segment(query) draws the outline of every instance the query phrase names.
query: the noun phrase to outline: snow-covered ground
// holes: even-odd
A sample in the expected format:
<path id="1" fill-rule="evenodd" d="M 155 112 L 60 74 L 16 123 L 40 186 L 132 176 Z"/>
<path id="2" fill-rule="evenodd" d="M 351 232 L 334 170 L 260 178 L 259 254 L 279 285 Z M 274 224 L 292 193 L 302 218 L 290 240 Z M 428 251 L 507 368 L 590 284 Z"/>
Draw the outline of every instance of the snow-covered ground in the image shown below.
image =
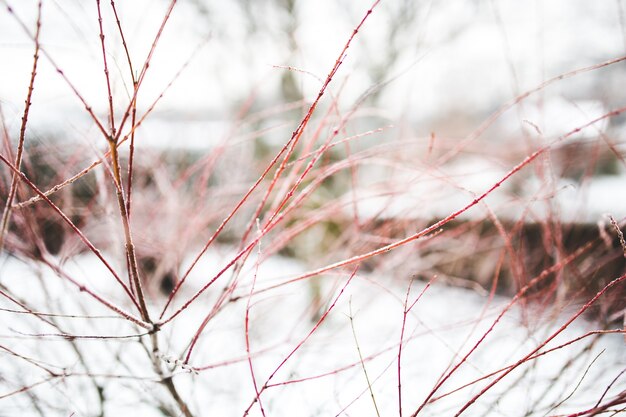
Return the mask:
<path id="1" fill-rule="evenodd" d="M 256 294 L 251 301 L 249 329 L 251 356 L 258 387 L 270 384 L 261 397 L 266 416 L 375 415 L 398 415 L 398 358 L 408 281 L 358 273 L 352 280 L 341 274 L 315 278 L 322 288 L 321 312 L 336 302 L 319 328 L 307 339 L 315 324 L 310 280 L 294 283 Z M 4 256 L 1 264 L 3 292 L 8 289 L 37 312 L 57 315 L 37 317 L 3 297 L 1 339 L 2 415 L 35 416 L 40 408 L 45 416 L 88 416 L 100 413 L 96 385 L 103 390 L 105 415 L 160 416 L 155 404 L 170 402 L 157 383 L 145 351 L 133 336 L 142 332 L 48 270 Z M 626 388 L 626 381 L 618 376 L 626 364 L 623 335 L 616 334 L 597 339 L 588 338 L 523 365 L 500 382 L 469 409 L 467 415 L 512 416 L 562 415 L 592 406 L 616 377 L 606 399 Z M 490 327 L 510 300 L 497 297 L 491 300 L 470 291 L 414 282 L 408 297 L 409 312 L 405 324 L 401 358 L 401 387 L 404 416 L 414 412 L 446 370 L 457 364 Z M 245 346 L 246 297 L 230 303 L 210 322 L 188 363 L 194 370 L 177 368 L 172 372 L 179 389 L 196 416 L 241 416 L 255 397 Z M 515 305 L 499 320 L 494 329 L 434 396 L 442 395 L 476 379 L 516 363 L 559 328 L 575 310 L 575 305 L 553 318 L 547 310 L 541 318 Z M 219 291 L 213 290 L 160 331 L 163 361 L 179 359 Z M 120 302 L 120 291 L 93 255 L 68 260 L 64 270 L 109 300 Z M 276 257 L 263 263 L 257 274 L 257 289 L 263 289 L 304 272 L 302 265 Z M 426 406 L 423 415 L 452 415 L 493 379 L 497 374 Z M 227 259 L 232 250 L 212 251 L 199 266 L 181 298 L 188 296 Z M 541 351 L 596 330 L 596 325 L 579 318 Z M 256 269 L 254 258 L 241 276 L 241 291 L 244 296 Z M 150 310 L 157 312 L 165 299 L 154 300 Z M 6 395 L 23 387 L 31 388 L 24 394 Z M 261 415 L 258 405 L 253 406 L 250 415 Z M 269 376 L 287 359 L 275 376 Z M 71 334 L 76 338 L 63 338 L 61 333 Z M 368 377 L 376 406 L 369 391 Z M 302 346 L 289 356 L 303 340 Z"/>

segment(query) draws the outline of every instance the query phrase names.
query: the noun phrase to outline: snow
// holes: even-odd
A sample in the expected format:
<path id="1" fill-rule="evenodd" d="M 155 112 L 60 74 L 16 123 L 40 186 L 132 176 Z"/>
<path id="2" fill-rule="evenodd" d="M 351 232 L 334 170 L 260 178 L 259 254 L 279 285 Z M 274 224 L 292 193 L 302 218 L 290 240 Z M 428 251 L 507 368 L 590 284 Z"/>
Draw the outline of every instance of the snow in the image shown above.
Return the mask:
<path id="1" fill-rule="evenodd" d="M 301 379 L 306 381 L 268 388 L 262 397 L 266 412 L 275 416 L 342 415 L 374 415 L 363 366 L 367 371 L 381 416 L 397 414 L 397 360 L 405 297 L 410 280 L 358 273 L 346 287 L 347 274 L 314 277 L 328 300 L 338 300 L 324 322 L 269 382 L 280 384 Z M 154 379 L 149 361 L 136 339 L 75 339 L 74 344 L 51 334 L 60 332 L 28 314 L 18 315 L 2 310 L 2 346 L 67 375 L 31 389 L 48 415 L 93 415 L 98 409 L 91 379 L 83 375 L 85 365 L 105 391 L 107 415 L 160 415 L 150 404 L 163 397 L 159 386 L 148 383 Z M 450 364 L 456 364 L 487 330 L 510 300 L 498 297 L 492 300 L 467 290 L 414 282 L 409 297 L 409 305 L 424 291 L 407 317 L 402 354 L 402 388 L 404 413 L 413 412 Z M 519 415 L 520 407 L 535 410 L 529 415 L 543 415 L 542 406 L 576 391 L 573 397 L 551 413 L 575 411 L 582 400 L 589 402 L 599 397 L 626 362 L 621 334 L 601 338 L 585 352 L 585 340 L 526 364 L 500 383 L 473 408 L 471 414 L 490 409 L 489 416 Z M 191 356 L 190 366 L 200 369 L 191 373 L 178 367 L 173 378 L 196 415 L 240 416 L 255 397 L 246 359 L 244 318 L 246 307 L 245 297 L 256 267 L 252 258 L 240 279 L 243 301 L 227 303 L 224 310 L 211 321 Z M 2 283 L 38 311 L 80 315 L 56 318 L 59 328 L 77 336 L 128 336 L 142 332 L 44 268 L 6 256 L 1 260 Z M 261 386 L 313 327 L 310 292 L 312 281 L 299 281 L 252 297 L 250 338 L 255 374 Z M 505 366 L 514 363 L 565 322 L 577 307 L 573 305 L 559 316 L 530 319 L 518 305 L 509 310 L 463 366 L 445 383 L 440 394 Z M 218 292 L 217 287 L 161 330 L 162 356 L 171 362 L 178 360 Z M 120 302 L 120 291 L 94 256 L 84 256 L 67 261 L 66 270 L 103 296 Z M 12 390 L 43 380 L 47 375 L 31 363 L 2 352 L 3 395 Z M 305 270 L 302 265 L 280 258 L 269 258 L 257 275 L 257 288 L 283 281 Z M 217 249 L 203 260 L 183 293 L 183 299 L 199 288 L 233 252 L 227 248 Z M 428 415 L 447 413 L 467 402 L 489 379 L 426 407 Z M 593 329 L 593 323 L 579 319 L 547 346 L 555 346 Z M 3 399 L 3 413 L 23 415 L 29 397 L 16 394 Z M 1 307 L 22 310 L 3 296 Z M 165 299 L 152 300 L 151 311 L 158 311 Z M 610 392 L 622 390 L 625 382 L 620 379 Z M 259 408 L 253 405 L 251 415 L 260 415 Z M 522 372 L 531 373 L 513 385 Z M 361 365 L 357 345 L 365 361 Z M 83 354 L 79 361 L 75 348 Z M 131 309 L 127 302 L 120 306 Z"/>

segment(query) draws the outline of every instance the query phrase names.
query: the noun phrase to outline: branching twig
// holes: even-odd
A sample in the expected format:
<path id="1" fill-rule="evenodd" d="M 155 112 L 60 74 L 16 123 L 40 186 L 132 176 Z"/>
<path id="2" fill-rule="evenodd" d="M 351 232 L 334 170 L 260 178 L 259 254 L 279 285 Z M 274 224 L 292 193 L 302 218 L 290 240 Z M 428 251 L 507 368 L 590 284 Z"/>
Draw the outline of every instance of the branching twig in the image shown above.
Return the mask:
<path id="1" fill-rule="evenodd" d="M 35 49 L 33 57 L 33 63 L 30 80 L 27 93 L 18 142 L 14 165 L 19 172 L 21 169 L 27 123 L 33 95 L 35 78 L 37 73 L 37 67 L 39 59 L 40 43 L 39 39 L 41 27 L 41 17 L 42 1 L 39 0 L 37 7 L 37 15 L 36 28 L 34 36 L 34 41 Z M 0 252 L 3 251 L 5 235 L 7 231 L 11 215 L 12 205 L 17 191 L 18 181 L 18 175 L 15 171 L 12 175 L 11 184 L 0 223 Z"/>

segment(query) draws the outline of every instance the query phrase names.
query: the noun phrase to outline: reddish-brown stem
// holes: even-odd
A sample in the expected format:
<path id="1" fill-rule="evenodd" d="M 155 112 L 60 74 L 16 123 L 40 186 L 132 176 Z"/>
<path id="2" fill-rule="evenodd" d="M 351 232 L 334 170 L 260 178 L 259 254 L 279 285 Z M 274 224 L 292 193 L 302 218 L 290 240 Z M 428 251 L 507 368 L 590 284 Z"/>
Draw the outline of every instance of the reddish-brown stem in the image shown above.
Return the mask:
<path id="1" fill-rule="evenodd" d="M 294 153 L 296 146 L 300 141 L 303 132 L 314 110 L 317 103 L 315 101 L 308 111 L 297 130 L 290 139 L 288 148 L 280 164 L 277 168 L 261 200 L 257 205 L 256 209 L 241 237 L 238 250 L 242 249 L 246 242 L 254 224 L 254 220 L 260 217 L 261 213 L 287 166 L 287 162 Z M 234 274 L 236 275 L 240 266 L 245 262 L 245 257 L 242 261 L 235 265 L 235 270 Z M 271 217 L 274 217 L 278 213 L 277 208 L 273 207 L 269 211 L 274 213 Z M 317 138 L 321 125 L 313 136 Z M 289 178 L 285 183 L 287 187 L 290 183 Z M 286 196 L 281 202 L 285 202 L 289 197 Z M 293 168 L 292 174 L 296 172 L 297 168 Z M 273 219 L 271 218 L 264 223 L 267 224 Z M 303 127 L 302 123 L 305 123 L 306 119 L 306 123 Z M 301 133 L 296 134 L 297 131 Z"/>
<path id="2" fill-rule="evenodd" d="M 268 233 L 288 215 L 292 208 L 296 207 L 313 188 L 317 184 L 313 184 L 309 188 L 299 195 L 298 199 L 292 202 L 292 204 L 275 218 L 273 222 L 262 229 L 258 237 L 250 242 L 247 246 L 242 249 L 213 277 L 177 310 L 168 318 L 160 321 L 160 324 L 168 323 L 185 310 L 220 277 L 243 257 L 252 250 L 259 240 Z M 305 276 L 300 276 L 287 282 L 292 282 L 310 277 L 316 275 L 312 273 Z M 205 326 L 208 319 L 215 313 L 212 310 L 205 318 L 201 327 Z M 257 293 L 277 287 L 273 286 L 256 292 Z M 355 264 L 357 261 L 348 263 Z M 276 285 L 278 286 L 283 285 L 285 283 Z M 335 268 L 329 268 L 329 270 Z"/>
<path id="3" fill-rule="evenodd" d="M 294 133 L 292 144 L 289 151 L 283 160 L 283 162 L 275 174 L 274 179 L 270 185 L 263 200 L 257 210 L 258 214 L 261 210 L 280 176 L 285 168 L 288 160 L 300 139 L 321 98 L 341 65 L 348 49 L 354 38 L 361 28 L 370 14 L 377 5 L 379 1 L 375 1 L 361 20 L 344 46 L 322 86 L 315 101 L 314 101 L 307 113 Z M 308 173 L 313 167 L 317 161 L 326 150 L 332 141 L 338 134 L 341 129 L 352 114 L 356 111 L 356 106 L 347 117 L 342 118 L 341 125 L 336 127 L 320 149 L 319 149 L 295 182 L 285 194 L 281 202 L 271 209 L 272 214 L 266 222 L 266 224 L 270 224 L 293 195 Z M 333 111 L 333 106 L 330 107 L 329 112 Z M 320 127 L 314 136 L 319 134 Z M 292 171 L 295 173 L 296 169 Z"/>
<path id="4" fill-rule="evenodd" d="M 136 256 L 128 214 L 126 210 L 126 204 L 124 196 L 123 185 L 121 177 L 121 169 L 119 163 L 119 155 L 117 151 L 117 147 L 111 139 L 109 145 L 113 167 L 112 166 L 119 210 L 123 225 L 125 240 L 125 246 L 128 263 L 128 271 L 139 306 L 142 319 L 146 322 L 151 322 L 144 295 L 139 275 Z"/>
<path id="5" fill-rule="evenodd" d="M 40 46 L 39 51 L 45 56 L 72 91 L 76 97 L 80 100 L 87 112 L 101 133 L 107 138 L 108 133 L 94 112 L 92 108 L 83 97 L 75 86 L 46 50 Z M 7 4 L 7 10 L 14 18 L 26 34 L 36 43 L 36 37 L 32 34 L 30 32 L 28 28 L 21 18 L 15 14 L 12 8 Z"/>
<path id="6" fill-rule="evenodd" d="M 244 413 L 244 416 L 248 415 L 249 411 L 262 393 L 270 386 L 269 384 L 278 372 L 285 364 L 306 342 L 317 330 L 325 320 L 328 315 L 335 306 L 341 296 L 354 277 L 355 277 L 358 270 L 358 265 L 353 271 L 342 288 L 328 308 L 324 312 L 316 323 L 306 336 L 300 341 L 280 363 L 269 376 L 255 398 L 250 404 Z"/>
<path id="7" fill-rule="evenodd" d="M 626 333 L 622 330 L 597 330 L 588 332 L 582 335 L 550 349 L 538 353 L 529 358 L 528 360 L 534 360 L 538 358 L 571 345 L 591 336 L 595 336 L 607 334 Z M 515 365 L 510 365 L 489 373 L 471 381 L 441 395 L 433 397 L 429 400 L 429 403 L 433 403 L 439 400 L 462 390 L 479 382 L 490 378 L 508 369 Z"/>
<path id="8" fill-rule="evenodd" d="M 246 303 L 245 322 L 244 330 L 245 334 L 246 351 L 249 368 L 254 389 L 261 413 L 265 417 L 265 412 L 261 398 L 254 370 L 250 346 L 250 331 L 249 327 L 250 319 L 250 313 L 252 297 L 258 273 L 259 265 L 261 258 L 261 242 L 259 242 L 257 258 L 250 293 Z"/>
<path id="9" fill-rule="evenodd" d="M 111 0 L 110 4 L 115 17 L 117 26 L 128 63 L 129 69 L 135 95 L 132 105 L 131 124 L 133 128 L 130 133 L 130 139 L 127 184 L 127 211 L 129 218 L 131 215 L 131 202 L 132 188 L 133 166 L 135 150 L 135 132 L 137 108 L 136 108 L 138 89 L 138 84 L 135 75 L 128 47 L 114 0 Z M 113 111 L 111 109 L 111 115 L 113 115 Z M 114 134 L 114 129 L 112 131 Z"/>
<path id="10" fill-rule="evenodd" d="M 139 308 L 137 301 L 128 288 L 109 263 L 102 255 L 100 252 L 71 220 L 67 217 L 63 211 L 52 202 L 49 198 L 45 196 L 43 192 L 38 189 L 36 185 L 31 182 L 26 175 L 19 171 L 2 155 L 0 153 L 0 160 L 19 176 L 20 179 L 24 182 L 48 204 L 79 237 L 83 242 L 98 258 L 114 277 L 123 288 L 133 303 Z"/>
<path id="11" fill-rule="evenodd" d="M 254 191 L 261 183 L 287 146 L 286 144 L 265 169 L 261 176 L 256 181 L 248 190 L 236 205 L 222 221 L 216 230 L 211 236 L 187 269 L 170 294 L 161 312 L 160 317 L 161 319 L 163 317 L 174 297 L 200 259 L 206 252 L 212 243 L 247 200 Z M 165 321 L 166 322 L 173 318 L 173 315 L 171 318 Z M 209 285 L 214 281 L 212 280 Z M 253 245 L 248 247 L 253 247 Z"/>
<path id="12" fill-rule="evenodd" d="M 0 400 L 7 398 L 11 396 L 23 393 L 35 388 L 40 385 L 48 383 L 56 379 L 61 377 L 59 374 L 54 376 L 50 376 L 43 379 L 30 385 L 24 386 L 18 389 L 4 394 L 0 394 Z"/>
<path id="13" fill-rule="evenodd" d="M 21 170 L 23 152 L 25 140 L 26 128 L 28 120 L 29 111 L 32 103 L 32 97 L 34 89 L 34 85 L 39 57 L 40 46 L 39 39 L 41 27 L 41 17 L 42 1 L 40 0 L 37 6 L 37 15 L 36 28 L 34 38 L 35 50 L 33 56 L 33 63 L 30 80 L 27 93 L 18 142 L 16 155 L 14 165 L 18 171 Z M 11 185 L 0 223 L 0 252 L 3 250 L 5 237 L 11 217 L 12 205 L 16 195 L 18 183 L 18 175 L 14 172 L 12 175 Z"/>
<path id="14" fill-rule="evenodd" d="M 51 376 L 57 376 L 57 374 L 43 365 L 37 361 L 30 358 L 0 344 L 0 349 L 6 352 L 10 355 L 20 359 L 42 370 L 47 373 Z"/>
<path id="15" fill-rule="evenodd" d="M 623 368 L 621 372 L 620 371 L 611 382 L 611 383 L 607 385 L 601 397 L 599 398 L 594 407 L 598 407 L 602 402 L 611 388 L 626 372 L 626 368 Z"/>
<path id="16" fill-rule="evenodd" d="M 143 66 L 137 79 L 133 94 L 120 122 L 117 133 L 112 138 L 116 144 L 119 140 L 126 122 L 132 113 L 131 111 L 136 102 L 139 89 L 147 73 L 153 55 L 156 49 L 158 43 L 166 25 L 166 24 L 170 17 L 177 0 L 172 0 L 169 5 L 159 27 L 151 46 L 151 48 L 144 62 Z"/>
<path id="17" fill-rule="evenodd" d="M 194 57 L 198 50 L 196 49 L 186 62 L 185 62 L 163 90 L 146 111 L 132 127 L 129 132 L 120 140 L 116 143 L 118 148 L 130 138 L 132 138 L 135 132 L 152 112 L 158 103 L 169 89 L 182 73 Z M 47 197 L 59 191 L 68 185 L 72 184 L 98 166 L 103 163 L 104 159 L 105 158 L 110 156 L 110 150 L 105 153 L 103 157 L 93 162 L 87 167 L 75 175 L 68 179 L 44 192 Z M 13 205 L 13 208 L 23 208 L 33 204 L 41 200 L 41 196 L 37 195 L 25 201 Z"/>
<path id="18" fill-rule="evenodd" d="M 403 317 L 401 329 L 400 339 L 398 347 L 397 364 L 398 395 L 398 406 L 399 416 L 403 417 L 402 399 L 401 368 L 402 350 L 404 343 L 404 339 L 407 317 L 409 313 L 436 279 L 436 275 L 426 284 L 420 293 L 410 306 L 408 304 L 409 297 L 411 292 L 411 288 L 414 281 L 410 281 L 408 286 L 404 303 Z"/>
<path id="19" fill-rule="evenodd" d="M 111 310 L 133 323 L 145 329 L 152 331 L 154 326 L 150 323 L 144 321 L 126 312 L 103 298 L 86 286 L 76 280 L 66 273 L 63 269 L 44 258 L 43 262 L 56 273 L 56 274 L 70 282 L 80 290 L 78 291 L 84 292 Z"/>
<path id="20" fill-rule="evenodd" d="M 130 113 L 132 118 L 131 134 L 131 158 L 129 165 L 128 186 L 130 191 L 132 184 L 132 157 L 134 153 L 134 133 L 141 122 L 155 107 L 150 107 L 142 119 L 136 124 L 136 103 L 139 89 L 149 66 L 150 61 L 161 35 L 177 0 L 172 0 L 162 22 L 140 75 L 137 79 L 133 78 L 133 95 L 128 107 L 124 113 L 117 134 L 113 128 L 111 134 L 107 138 L 113 166 L 113 172 L 119 210 L 123 225 L 125 238 L 126 256 L 128 263 L 128 272 L 136 294 L 143 320 L 152 324 L 142 288 L 130 223 L 130 194 L 125 196 L 118 151 L 118 144 L 124 124 Z M 157 332 L 159 328 L 152 325 L 150 336 L 152 349 L 149 355 L 152 361 L 154 370 L 161 378 L 161 382 L 168 391 L 185 417 L 193 417 L 187 404 L 180 395 L 173 380 L 171 375 L 166 375 L 161 365 L 159 344 Z M 161 99 L 164 93 L 187 65 L 188 60 L 183 67 L 154 102 L 153 106 Z M 115 8 L 114 2 L 110 1 L 118 23 L 118 27 L 123 39 L 123 32 Z M 132 73 L 132 64 L 125 44 L 129 66 Z M 128 139 L 127 134 L 122 141 Z M 111 118 L 113 114 L 111 109 Z"/>
<path id="21" fill-rule="evenodd" d="M 457 417 L 470 407 L 475 401 L 512 371 L 521 365 L 525 363 L 544 347 L 552 340 L 565 330 L 572 323 L 594 304 L 598 299 L 610 289 L 615 286 L 626 280 L 626 275 L 623 275 L 613 280 L 602 289 L 573 315 L 556 331 L 542 342 L 528 354 L 519 360 L 513 365 L 505 371 L 504 371 L 464 405 L 454 416 Z"/>
<path id="22" fill-rule="evenodd" d="M 479 127 L 475 130 L 463 140 L 456 145 L 438 160 L 445 161 L 454 155 L 468 143 L 478 138 L 498 119 L 505 113 L 517 105 L 530 96 L 543 90 L 550 85 L 555 83 L 575 76 L 584 73 L 596 70 L 625 61 L 626 61 L 626 55 L 600 63 L 585 67 L 579 68 L 573 70 L 556 76 L 545 81 L 533 88 L 516 97 L 493 113 L 481 123 Z"/>
<path id="23" fill-rule="evenodd" d="M 610 411 L 610 408 L 618 405 L 622 405 L 626 404 L 626 390 L 616 395 L 612 400 L 604 404 L 577 413 L 565 415 L 564 417 L 570 417 L 595 416 L 605 414 Z M 622 408 L 614 411 L 610 416 L 613 416 L 624 413 L 622 412 L 626 410 L 626 407 L 622 407 Z M 551 416 L 554 417 L 561 417 L 563 416 Z"/>
<path id="24" fill-rule="evenodd" d="M 441 378 L 415 412 L 410 417 L 416 417 L 429 402 L 434 395 L 441 387 L 467 360 L 478 348 L 504 316 L 513 306 L 519 300 L 532 288 L 543 281 L 551 274 L 561 269 L 592 247 L 591 243 L 580 248 L 567 258 L 556 264 L 528 282 L 526 286 L 519 290 L 513 298 L 501 311 L 485 333 L 479 339 L 474 345 L 446 375 Z"/>
<path id="25" fill-rule="evenodd" d="M 204 254 L 214 240 L 219 234 L 230 220 L 261 182 L 283 153 L 287 150 L 287 155 L 290 155 L 299 139 L 302 135 L 319 102 L 340 66 L 351 43 L 354 38 L 380 0 L 376 0 L 368 10 L 360 22 L 356 27 L 341 51 L 318 94 L 305 115 L 287 143 L 283 147 L 266 168 L 263 173 L 221 224 L 208 241 L 179 281 L 170 295 L 162 311 L 161 318 L 177 292 L 199 260 Z M 287 162 L 289 156 L 285 156 L 283 161 L 267 191 L 264 200 L 268 197 L 271 191 Z M 256 243 L 254 242 L 246 248 L 241 250 L 241 254 L 247 253 Z M 207 284 L 202 291 L 215 281 L 216 277 Z M 258 206 L 262 209 L 264 202 Z M 182 310 L 179 310 L 173 314 L 176 315 Z M 266 225 L 264 232 L 269 229 Z M 230 262 L 228 268 L 233 264 Z M 242 238 L 242 243 L 246 240 Z M 261 209 L 257 208 L 257 212 Z M 173 316 L 167 321 L 171 320 Z"/>
<path id="26" fill-rule="evenodd" d="M 109 122 L 110 136 L 115 136 L 115 125 L 114 110 L 112 92 L 110 78 L 107 61 L 104 30 L 103 29 L 103 21 L 101 11 L 100 0 L 96 0 L 96 3 L 98 16 L 99 34 L 103 59 L 104 72 L 106 81 L 108 95 L 109 109 Z"/>
<path id="27" fill-rule="evenodd" d="M 514 167 L 498 181 L 481 194 L 475 198 L 468 204 L 428 227 L 420 231 L 405 238 L 371 251 L 321 267 L 300 275 L 278 285 L 281 286 L 290 283 L 306 279 L 329 271 L 341 267 L 361 262 L 369 258 L 386 253 L 423 237 L 437 230 L 471 208 L 475 206 L 510 178 L 525 167 L 555 144 L 602 120 L 618 115 L 626 111 L 626 107 L 621 107 L 592 120 L 560 137 L 551 144 L 538 149 Z M 260 291 L 268 291 L 276 286 L 272 286 Z"/>
<path id="28" fill-rule="evenodd" d="M 241 250 L 247 240 L 255 220 L 259 218 L 271 194 L 288 165 L 287 161 L 291 158 L 294 153 L 296 145 L 299 143 L 302 133 L 299 136 L 291 138 L 291 144 L 281 163 L 274 174 L 273 178 L 265 192 L 241 238 L 238 250 Z M 278 193 L 279 198 L 275 200 L 274 204 L 268 212 L 273 213 L 265 223 L 268 224 L 277 216 L 280 210 L 291 197 L 308 172 L 313 166 L 315 162 L 325 150 L 337 131 L 336 129 L 333 135 L 327 140 L 322 148 L 309 164 L 307 170 L 298 177 L 295 185 L 291 185 L 294 177 L 297 173 L 302 162 L 296 164 L 289 175 L 284 182 L 284 189 Z M 237 277 L 241 267 L 246 260 L 247 254 L 235 264 L 232 282 L 224 293 L 219 301 L 221 303 L 235 290 L 237 282 Z M 325 124 L 321 123 L 313 135 L 309 143 L 309 148 L 313 143 L 320 134 Z M 334 100 L 332 105 L 328 111 L 327 115 L 330 114 L 335 106 L 336 100 Z M 309 113 L 305 118 L 313 113 L 314 107 L 309 107 Z M 209 314 L 205 320 L 206 322 L 213 314 Z M 220 308 L 218 303 L 214 309 Z M 301 132 L 304 132 L 304 127 L 302 127 Z M 280 195 L 285 195 L 281 200 Z M 329 83 L 330 79 L 325 82 Z"/>

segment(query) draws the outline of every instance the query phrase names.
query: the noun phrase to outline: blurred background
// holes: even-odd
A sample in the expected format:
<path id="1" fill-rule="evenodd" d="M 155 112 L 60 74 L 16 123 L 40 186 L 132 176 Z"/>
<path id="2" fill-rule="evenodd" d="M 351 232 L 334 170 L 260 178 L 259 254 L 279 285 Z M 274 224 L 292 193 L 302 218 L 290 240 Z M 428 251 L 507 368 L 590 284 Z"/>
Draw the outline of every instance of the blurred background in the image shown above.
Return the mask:
<path id="1" fill-rule="evenodd" d="M 418 135 L 464 136 L 488 115 L 517 96 L 555 76 L 622 56 L 626 49 L 625 7 L 622 1 L 589 2 L 582 0 L 528 1 L 397 1 L 381 2 L 351 47 L 332 88 L 344 112 L 362 99 L 360 120 L 369 119 L 374 126 L 389 119 L 406 131 L 403 136 Z M 208 146 L 250 97 L 254 97 L 253 109 L 274 109 L 301 100 L 312 101 L 346 41 L 370 4 L 351 1 L 325 1 L 271 0 L 222 2 L 191 0 L 178 2 L 156 49 L 139 104 L 148 107 L 187 61 L 185 69 L 165 95 L 151 119 L 155 123 L 185 123 L 174 130 L 198 128 L 205 136 L 181 134 L 168 139 L 156 129 L 147 129 L 145 142 L 167 146 Z M 495 144 L 537 135 L 536 128 L 522 122 L 529 119 L 546 137 L 558 134 L 623 103 L 622 88 L 626 74 L 622 64 L 578 75 L 546 87 L 509 113 L 489 132 Z M 104 78 L 95 5 L 91 2 L 57 0 L 43 3 L 42 46 L 90 104 L 102 115 L 107 109 L 107 98 L 103 91 Z M 3 61 L 0 93 L 5 117 L 9 123 L 19 120 L 32 60 L 31 41 L 9 13 L 0 14 L 0 32 Z M 117 4 L 129 50 L 139 72 L 169 3 L 164 1 L 136 1 Z M 49 114 L 46 119 L 32 117 L 50 128 L 63 128 L 64 119 L 85 113 L 60 76 L 51 76 L 36 89 L 39 104 L 32 111 Z M 129 77 L 123 48 L 110 7 L 102 8 L 116 102 L 122 105 L 128 97 Z M 32 31 L 37 16 L 33 1 L 10 4 Z M 44 58 L 39 72 L 42 78 L 55 70 Z M 611 121 L 612 132 L 620 131 L 621 119 Z"/>
<path id="2" fill-rule="evenodd" d="M 317 211 L 317 225 L 290 228 L 274 249 L 316 265 L 366 251 L 418 230 L 460 209 L 498 182 L 524 158 L 547 145 L 544 152 L 485 199 L 459 216 L 465 221 L 510 222 L 511 233 L 534 236 L 529 244 L 552 253 L 562 237 L 546 225 L 541 232 L 520 231 L 512 224 L 583 224 L 586 230 L 566 229 L 572 250 L 583 238 L 610 229 L 607 214 L 621 221 L 626 215 L 626 199 L 620 198 L 626 184 L 626 116 L 602 117 L 624 104 L 625 63 L 619 60 L 626 52 L 626 7 L 623 1 L 590 2 L 583 0 L 519 1 L 396 1 L 381 1 L 352 43 L 306 131 L 307 145 L 298 145 L 304 161 L 328 138 L 333 141 L 313 173 L 325 179 L 290 222 L 294 224 Z M 116 4 L 126 43 L 122 42 L 112 7 L 101 7 L 114 107 L 119 120 L 132 95 L 132 74 L 138 75 L 148 55 L 151 61 L 137 98 L 139 127 L 134 130 L 137 159 L 137 188 L 150 191 L 136 196 L 138 234 L 147 246 L 171 247 L 174 236 L 185 236 L 191 248 L 195 229 L 215 226 L 290 138 L 311 105 L 349 36 L 371 5 L 352 1 L 244 0 L 229 2 L 177 1 L 152 54 L 151 48 L 171 2 L 137 1 Z M 31 177 L 43 190 L 60 183 L 108 148 L 74 89 L 102 121 L 107 119 L 109 110 L 96 5 L 92 2 L 57 0 L 43 3 L 40 41 L 42 51 L 29 119 L 27 142 Z M 0 13 L 0 101 L 4 128 L 13 142 L 17 139 L 32 62 L 32 35 L 38 14 L 35 1 L 11 3 L 13 13 Z M 101 171 L 79 180 L 71 201 L 61 204 L 76 215 L 93 212 L 92 198 L 103 194 Z M 236 241 L 253 210 L 251 206 L 222 236 L 224 240 Z M 185 226 L 179 213 L 206 206 L 202 219 Z M 175 233 L 142 226 L 167 217 Z M 44 220 L 50 246 L 63 229 Z M 104 239 L 106 227 L 91 224 L 95 241 Z M 180 185 L 200 171 L 200 179 L 185 188 Z M 410 268 L 431 270 L 430 261 Z M 125 46 L 133 62 L 129 68 Z"/>

